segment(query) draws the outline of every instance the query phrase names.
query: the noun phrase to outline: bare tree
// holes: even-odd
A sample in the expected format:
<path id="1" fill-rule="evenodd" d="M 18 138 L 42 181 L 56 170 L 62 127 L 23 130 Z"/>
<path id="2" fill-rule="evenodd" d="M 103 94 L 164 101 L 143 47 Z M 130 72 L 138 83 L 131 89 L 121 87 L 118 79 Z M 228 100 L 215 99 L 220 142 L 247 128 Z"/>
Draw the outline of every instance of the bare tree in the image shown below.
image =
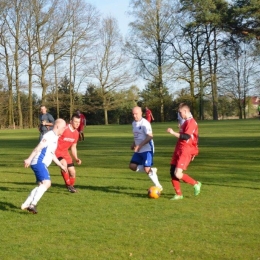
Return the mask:
<path id="1" fill-rule="evenodd" d="M 143 78 L 156 83 L 160 98 L 160 107 L 161 121 L 164 121 L 164 100 L 163 95 L 165 86 L 164 85 L 164 81 L 172 72 L 172 61 L 171 56 L 167 54 L 169 45 L 165 43 L 169 41 L 175 26 L 175 2 L 171 0 L 132 0 L 130 3 L 131 11 L 128 13 L 136 19 L 130 23 L 131 33 L 126 46 L 132 58 L 136 60 L 138 64 L 139 73 L 143 76 Z"/>
<path id="2" fill-rule="evenodd" d="M 127 86 L 133 79 L 132 73 L 130 72 L 129 63 L 127 57 L 123 53 L 122 49 L 123 45 L 123 40 L 120 33 L 116 19 L 109 17 L 103 19 L 101 23 L 101 27 L 99 31 L 100 40 L 99 44 L 96 48 L 94 64 L 92 71 L 94 78 L 99 82 L 100 92 L 103 102 L 104 118 L 106 126 L 108 123 L 108 116 L 107 112 L 112 109 L 115 109 L 122 100 L 115 100 L 113 96 L 113 92 L 121 86 Z"/>
<path id="3" fill-rule="evenodd" d="M 260 74 L 259 65 L 259 59 L 258 55 L 254 55 L 254 51 L 252 47 L 250 42 L 246 43 L 245 42 L 234 45 L 230 51 L 225 51 L 225 58 L 222 64 L 223 72 L 223 77 L 222 82 L 223 86 L 221 90 L 225 96 L 229 96 L 231 98 L 236 101 L 237 106 L 239 113 L 239 119 L 246 118 L 246 114 L 247 100 L 251 92 L 256 90 L 256 82 L 259 81 L 259 72 Z"/>

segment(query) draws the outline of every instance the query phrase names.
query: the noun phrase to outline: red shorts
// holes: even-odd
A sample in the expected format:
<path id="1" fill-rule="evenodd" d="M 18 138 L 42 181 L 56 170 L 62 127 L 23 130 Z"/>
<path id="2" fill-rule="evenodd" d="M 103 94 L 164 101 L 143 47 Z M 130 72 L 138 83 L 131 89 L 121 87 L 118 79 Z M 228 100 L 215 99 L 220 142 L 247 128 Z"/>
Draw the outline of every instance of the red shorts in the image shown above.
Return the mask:
<path id="1" fill-rule="evenodd" d="M 56 154 L 57 159 L 58 158 L 62 158 L 66 160 L 64 161 L 66 161 L 68 165 L 73 163 L 73 161 L 68 151 L 67 152 L 63 152 L 59 154 Z"/>
<path id="2" fill-rule="evenodd" d="M 189 154 L 191 153 L 184 152 L 181 150 L 176 150 L 178 151 L 174 151 L 171 161 L 170 165 L 175 165 L 176 168 L 179 168 L 183 170 L 186 170 L 188 166 L 192 159 L 193 155 Z"/>

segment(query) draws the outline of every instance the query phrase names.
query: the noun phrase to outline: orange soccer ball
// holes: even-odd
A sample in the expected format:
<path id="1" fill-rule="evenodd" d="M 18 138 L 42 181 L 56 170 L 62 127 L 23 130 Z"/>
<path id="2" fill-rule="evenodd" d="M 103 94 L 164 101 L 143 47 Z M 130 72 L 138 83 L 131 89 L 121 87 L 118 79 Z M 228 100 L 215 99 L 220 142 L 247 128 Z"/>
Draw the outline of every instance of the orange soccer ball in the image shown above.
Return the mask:
<path id="1" fill-rule="evenodd" d="M 153 186 L 149 188 L 148 191 L 148 197 L 151 198 L 156 199 L 160 197 L 161 193 L 160 189 L 158 187 L 154 186 Z"/>

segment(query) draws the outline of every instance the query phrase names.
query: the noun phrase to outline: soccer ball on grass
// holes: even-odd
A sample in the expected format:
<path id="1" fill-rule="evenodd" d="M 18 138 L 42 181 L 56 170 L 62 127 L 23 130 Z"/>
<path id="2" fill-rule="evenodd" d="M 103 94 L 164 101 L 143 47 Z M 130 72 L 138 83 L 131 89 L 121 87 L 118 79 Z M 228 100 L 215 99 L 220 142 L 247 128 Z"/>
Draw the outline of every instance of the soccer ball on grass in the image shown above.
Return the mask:
<path id="1" fill-rule="evenodd" d="M 158 187 L 154 186 L 153 186 L 149 188 L 148 191 L 148 197 L 151 198 L 156 199 L 160 197 L 161 193 L 160 189 Z"/>

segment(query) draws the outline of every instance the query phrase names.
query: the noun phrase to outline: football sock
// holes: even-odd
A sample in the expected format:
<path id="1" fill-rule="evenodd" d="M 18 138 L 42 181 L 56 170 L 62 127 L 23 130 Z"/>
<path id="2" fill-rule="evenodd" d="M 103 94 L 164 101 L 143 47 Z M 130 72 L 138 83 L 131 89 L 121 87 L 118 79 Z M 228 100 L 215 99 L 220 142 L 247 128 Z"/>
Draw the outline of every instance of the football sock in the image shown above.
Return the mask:
<path id="1" fill-rule="evenodd" d="M 30 194 L 27 198 L 25 202 L 22 204 L 29 205 L 32 203 L 32 202 L 36 192 L 38 188 L 38 186 L 36 187 L 32 190 Z"/>
<path id="2" fill-rule="evenodd" d="M 196 183 L 197 185 L 197 181 L 196 181 L 187 174 L 183 174 L 182 180 L 186 183 L 187 183 L 194 186 Z"/>
<path id="3" fill-rule="evenodd" d="M 75 177 L 70 177 L 70 185 L 73 186 L 74 186 L 75 182 Z"/>
<path id="4" fill-rule="evenodd" d="M 68 172 L 61 171 L 61 173 L 63 177 L 64 181 L 67 186 L 68 186 L 72 185 L 70 183 L 70 177 Z"/>
<path id="5" fill-rule="evenodd" d="M 48 189 L 44 186 L 46 185 L 40 185 L 35 193 L 34 197 L 31 203 L 33 205 L 37 205 L 38 202 L 46 191 Z"/>
<path id="6" fill-rule="evenodd" d="M 161 184 L 159 182 L 158 177 L 156 172 L 151 169 L 148 175 L 150 179 L 151 179 L 155 186 L 161 187 Z"/>
<path id="7" fill-rule="evenodd" d="M 137 172 L 145 172 L 144 167 L 143 165 L 138 165 L 136 171 Z"/>
<path id="8" fill-rule="evenodd" d="M 173 176 L 171 181 L 177 195 L 182 195 L 181 189 L 180 186 L 180 181 L 177 177 Z"/>

